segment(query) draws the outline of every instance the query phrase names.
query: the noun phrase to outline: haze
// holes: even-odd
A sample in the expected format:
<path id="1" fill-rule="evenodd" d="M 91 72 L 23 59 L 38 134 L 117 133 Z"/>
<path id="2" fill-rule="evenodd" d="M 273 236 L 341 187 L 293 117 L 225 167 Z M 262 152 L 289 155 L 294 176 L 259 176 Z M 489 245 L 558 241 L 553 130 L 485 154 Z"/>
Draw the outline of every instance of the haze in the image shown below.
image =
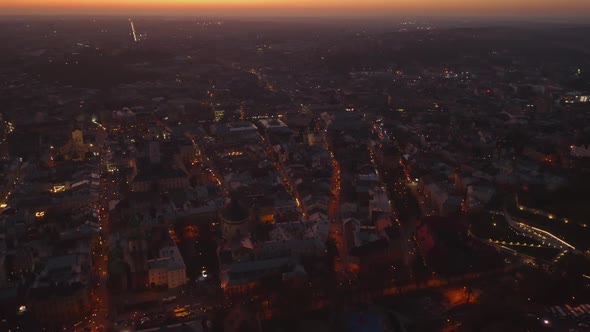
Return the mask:
<path id="1" fill-rule="evenodd" d="M 487 16 L 491 15 L 546 16 L 587 16 L 590 11 L 590 0 L 488 0 L 361 0 L 198 0 L 0 0 L 0 12 L 9 15 L 30 14 L 34 15 L 53 14 L 118 14 L 122 15 L 133 14 L 183 14 L 188 15 L 215 14 L 241 16 L 264 15 L 296 16 L 300 15 L 311 16 L 346 16 L 415 14 L 430 15 L 478 15 Z"/>

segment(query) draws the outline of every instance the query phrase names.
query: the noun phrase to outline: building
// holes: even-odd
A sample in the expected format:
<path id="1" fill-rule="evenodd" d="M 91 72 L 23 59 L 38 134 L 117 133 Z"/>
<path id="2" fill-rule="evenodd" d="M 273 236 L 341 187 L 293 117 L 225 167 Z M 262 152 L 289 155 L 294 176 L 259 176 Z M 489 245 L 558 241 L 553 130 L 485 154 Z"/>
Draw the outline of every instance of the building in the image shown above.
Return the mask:
<path id="1" fill-rule="evenodd" d="M 449 194 L 449 192 L 440 184 L 434 182 L 424 186 L 424 192 L 428 202 L 440 215 L 447 215 L 459 212 L 463 201 L 462 197 Z"/>
<path id="2" fill-rule="evenodd" d="M 248 210 L 240 203 L 236 197 L 232 197 L 230 203 L 221 211 L 220 216 L 221 221 L 223 238 L 228 241 L 245 237 L 249 234 L 248 227 L 249 227 L 250 215 Z"/>
<path id="3" fill-rule="evenodd" d="M 278 130 L 276 129 L 285 130 L 289 130 L 289 128 L 284 122 L 279 119 L 260 119 L 259 122 L 262 128 L 264 128 L 266 131 L 271 130 Z"/>
<path id="4" fill-rule="evenodd" d="M 369 220 L 373 223 L 377 221 L 376 218 L 380 215 L 384 213 L 388 215 L 391 213 L 391 207 L 389 199 L 386 192 L 380 187 L 376 187 L 369 191 Z"/>
<path id="5" fill-rule="evenodd" d="M 52 324 L 70 322 L 79 319 L 90 313 L 92 306 L 90 283 L 91 260 L 88 255 L 80 254 L 70 254 L 68 255 L 53 257 L 49 258 L 44 269 L 38 276 L 30 290 L 29 295 L 30 306 L 36 319 L 43 323 Z"/>
<path id="6" fill-rule="evenodd" d="M 130 236 L 125 239 L 126 244 L 123 250 L 121 261 L 119 265 L 120 269 L 118 273 L 121 277 L 120 283 L 122 288 L 124 289 L 128 287 L 131 289 L 136 290 L 145 288 L 148 283 L 147 273 L 148 269 L 147 262 L 147 254 L 148 250 L 147 246 L 147 242 L 139 232 L 138 236 Z M 131 223 L 136 223 L 136 220 L 131 219 Z M 111 278 L 113 275 L 111 272 Z"/>
<path id="7" fill-rule="evenodd" d="M 54 150 L 52 147 L 51 151 L 52 157 L 56 157 L 60 155 L 68 160 L 82 160 L 86 158 L 86 154 L 90 152 L 93 153 L 98 153 L 99 149 L 98 144 L 94 144 L 96 137 L 88 135 L 85 136 L 83 131 L 79 129 L 71 131 L 71 136 L 67 142 L 62 145 L 58 145 Z"/>
<path id="8" fill-rule="evenodd" d="M 253 230 L 253 235 L 244 238 L 238 243 L 232 242 L 219 249 L 220 277 L 224 292 L 229 295 L 242 293 L 260 286 L 260 280 L 267 278 L 275 278 L 284 282 L 295 280 L 307 273 L 299 262 L 302 257 L 322 257 L 326 251 L 325 245 L 329 232 L 329 222 L 325 219 L 317 221 L 300 221 L 279 223 L 263 228 L 267 231 Z"/>
<path id="9" fill-rule="evenodd" d="M 570 148 L 570 155 L 574 157 L 581 158 L 586 158 L 590 157 L 590 145 L 582 145 L 578 146 L 572 145 Z"/>
<path id="10" fill-rule="evenodd" d="M 174 167 L 167 167 L 161 164 L 151 164 L 141 168 L 135 177 L 132 176 L 131 185 L 131 190 L 135 192 L 145 192 L 153 190 L 157 188 L 162 191 L 167 191 L 177 189 L 185 189 L 189 187 L 189 179 L 186 173 L 179 169 L 175 169 Z"/>
<path id="11" fill-rule="evenodd" d="M 161 258 L 148 261 L 148 281 L 151 286 L 165 286 L 170 289 L 179 287 L 186 284 L 186 268 L 184 264 L 175 262 L 170 258 Z"/>
<path id="12" fill-rule="evenodd" d="M 155 141 L 151 141 L 150 143 L 149 141 L 149 155 L 150 163 L 155 164 L 159 164 L 161 161 L 160 145 L 159 142 Z"/>
<path id="13" fill-rule="evenodd" d="M 158 258 L 147 261 L 148 267 L 148 281 L 151 286 L 165 286 L 168 288 L 176 288 L 185 284 L 187 280 L 185 263 L 176 245 L 173 241 L 172 244 L 160 248 Z"/>
<path id="14" fill-rule="evenodd" d="M 236 305 L 227 315 L 224 320 L 223 331 L 228 332 L 238 332 L 245 331 L 258 332 L 262 331 L 259 318 L 254 314 L 246 309 L 244 305 Z"/>
<path id="15" fill-rule="evenodd" d="M 322 130 L 318 130 L 314 128 L 315 129 L 309 129 L 307 133 L 307 143 L 311 146 L 324 146 L 325 142 L 325 134 Z"/>

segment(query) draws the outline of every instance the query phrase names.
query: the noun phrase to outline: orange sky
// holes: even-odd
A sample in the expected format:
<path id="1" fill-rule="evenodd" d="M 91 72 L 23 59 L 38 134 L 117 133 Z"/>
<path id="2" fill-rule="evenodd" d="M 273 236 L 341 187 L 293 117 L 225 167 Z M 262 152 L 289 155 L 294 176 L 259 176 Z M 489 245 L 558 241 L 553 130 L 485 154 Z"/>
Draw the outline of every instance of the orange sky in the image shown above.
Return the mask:
<path id="1" fill-rule="evenodd" d="M 257 13 L 261 14 L 304 15 L 381 15 L 410 13 L 430 15 L 439 14 L 522 14 L 549 15 L 553 14 L 574 15 L 590 15 L 590 0 L 0 0 L 0 13 L 13 14 L 76 13 L 135 13 L 172 14 L 225 13 L 235 15 Z"/>

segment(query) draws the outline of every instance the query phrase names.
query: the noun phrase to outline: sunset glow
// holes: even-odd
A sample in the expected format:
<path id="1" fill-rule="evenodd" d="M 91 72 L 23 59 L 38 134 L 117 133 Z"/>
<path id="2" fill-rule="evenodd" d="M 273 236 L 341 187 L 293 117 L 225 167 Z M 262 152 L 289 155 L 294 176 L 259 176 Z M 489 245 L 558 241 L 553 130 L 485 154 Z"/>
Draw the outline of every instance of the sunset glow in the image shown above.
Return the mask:
<path id="1" fill-rule="evenodd" d="M 0 10 L 7 14 L 30 13 L 40 14 L 47 13 L 119 13 L 137 11 L 144 13 L 181 13 L 190 14 L 189 10 L 234 14 L 238 15 L 247 12 L 254 12 L 262 14 L 273 13 L 289 14 L 330 15 L 370 14 L 387 15 L 408 13 L 427 14 L 460 14 L 464 13 L 481 14 L 581 14 L 585 11 L 590 10 L 590 1 L 584 0 L 495 0 L 491 1 L 473 0 L 366 0 L 362 1 L 354 0 L 0 0 Z"/>

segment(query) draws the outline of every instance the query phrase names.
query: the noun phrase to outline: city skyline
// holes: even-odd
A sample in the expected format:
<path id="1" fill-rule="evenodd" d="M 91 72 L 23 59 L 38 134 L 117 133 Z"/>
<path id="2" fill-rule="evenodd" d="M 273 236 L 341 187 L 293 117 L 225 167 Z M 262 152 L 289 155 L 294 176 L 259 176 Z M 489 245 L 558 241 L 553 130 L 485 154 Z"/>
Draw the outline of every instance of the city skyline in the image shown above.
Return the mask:
<path id="1" fill-rule="evenodd" d="M 375 332 L 590 331 L 590 56 L 590 0 L 222 0 L 0 0 L 0 243 L 0 331 L 124 332 L 128 331 L 237 332 L 371 331 Z"/>
<path id="2" fill-rule="evenodd" d="M 536 16 L 559 17 L 585 17 L 590 13 L 590 2 L 579 0 L 569 0 L 557 2 L 548 0 L 535 1 L 531 0 L 500 0 L 496 1 L 464 0 L 441 1 L 437 0 L 421 0 L 409 2 L 400 0 L 374 0 L 362 1 L 346 0 L 342 1 L 328 0 L 321 1 L 303 0 L 298 1 L 292 0 L 174 0 L 170 1 L 156 0 L 123 0 L 119 1 L 109 0 L 102 1 L 92 0 L 59 0 L 55 1 L 41 0 L 2 0 L 0 4 L 0 10 L 6 15 L 88 14 L 126 15 L 130 14 L 153 15 L 182 15 L 187 16 L 198 15 L 245 16 L 316 16 L 341 17 L 413 15 L 432 16 L 510 16 L 525 17 Z"/>

